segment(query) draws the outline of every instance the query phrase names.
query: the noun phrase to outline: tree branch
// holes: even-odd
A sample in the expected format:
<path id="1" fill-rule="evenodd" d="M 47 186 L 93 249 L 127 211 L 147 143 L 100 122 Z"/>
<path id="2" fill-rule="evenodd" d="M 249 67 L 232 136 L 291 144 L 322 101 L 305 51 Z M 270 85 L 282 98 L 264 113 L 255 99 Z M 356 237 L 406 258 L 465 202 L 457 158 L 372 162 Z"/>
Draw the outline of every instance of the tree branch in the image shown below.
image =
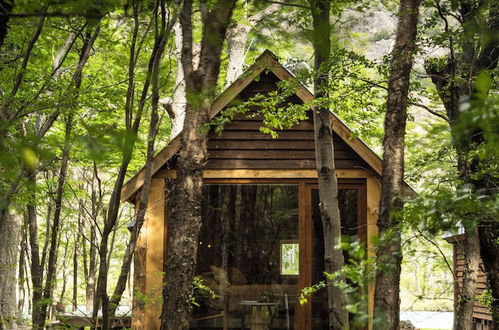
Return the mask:
<path id="1" fill-rule="evenodd" d="M 306 9 L 310 9 L 310 7 L 308 6 L 298 4 L 294 3 L 290 3 L 282 1 L 275 1 L 267 0 L 263 0 L 263 1 L 274 4 L 278 4 L 292 7 L 296 7 Z"/>

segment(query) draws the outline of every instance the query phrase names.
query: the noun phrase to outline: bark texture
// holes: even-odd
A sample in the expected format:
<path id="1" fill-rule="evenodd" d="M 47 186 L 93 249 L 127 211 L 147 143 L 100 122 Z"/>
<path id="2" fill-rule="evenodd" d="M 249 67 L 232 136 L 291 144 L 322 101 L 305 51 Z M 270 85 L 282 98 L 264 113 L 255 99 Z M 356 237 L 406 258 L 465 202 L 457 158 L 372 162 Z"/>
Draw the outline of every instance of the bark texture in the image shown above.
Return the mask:
<path id="1" fill-rule="evenodd" d="M 161 328 L 174 330 L 189 329 L 191 305 L 189 298 L 192 294 L 194 273 L 196 268 L 196 262 L 198 239 L 201 223 L 201 207 L 203 166 L 206 160 L 206 136 L 201 130 L 204 124 L 208 122 L 211 103 L 215 96 L 216 86 L 220 68 L 221 56 L 225 34 L 235 5 L 235 0 L 218 0 L 209 12 L 203 13 L 203 34 L 198 68 L 194 69 L 193 63 L 192 6 L 192 0 L 186 0 L 183 4 L 180 20 L 182 28 L 182 64 L 186 82 L 186 93 L 187 101 L 184 128 L 181 134 L 181 144 L 177 166 L 177 177 L 175 187 L 170 201 L 172 210 L 169 212 L 168 227 L 167 259 L 165 267 L 166 274 Z"/>
<path id="2" fill-rule="evenodd" d="M 341 270 L 344 265 L 343 251 L 339 245 L 341 241 L 341 222 L 338 203 L 338 189 L 334 158 L 334 151 L 331 116 L 328 104 L 329 62 L 331 44 L 330 37 L 330 4 L 328 0 L 312 0 L 310 4 L 313 21 L 314 64 L 316 75 L 314 86 L 315 99 L 320 103 L 314 107 L 313 112 L 316 160 L 319 187 L 320 209 L 324 238 L 324 254 L 325 272 L 332 274 Z M 346 304 L 346 299 L 341 289 L 328 279 L 327 281 L 329 329 L 339 330 L 348 328 L 348 312 L 345 308 Z M 336 277 L 333 281 L 344 281 L 344 277 Z"/>
<path id="3" fill-rule="evenodd" d="M 403 206 L 404 146 L 404 139 L 407 115 L 407 108 L 410 73 L 412 66 L 417 30 L 417 25 L 421 0 L 402 0 L 399 9 L 399 20 L 395 45 L 391 55 L 390 74 L 388 85 L 388 95 L 384 128 L 383 153 L 382 186 L 380 208 L 380 214 L 378 220 L 380 242 L 377 249 L 376 260 L 377 267 L 374 305 L 375 329 L 399 329 L 400 302 L 399 291 L 401 264 L 402 259 L 400 217 L 397 212 L 402 210 Z"/>
<path id="4" fill-rule="evenodd" d="M 10 329 L 16 326 L 18 315 L 18 308 L 16 298 L 17 270 L 19 240 L 21 228 L 21 224 L 17 216 L 13 215 L 8 215 L 3 222 L 0 222 L 0 234 L 1 232 L 0 249 L 0 329 Z"/>
<path id="5" fill-rule="evenodd" d="M 465 263 L 464 266 L 462 280 L 462 284 L 459 288 L 458 293 L 458 299 L 454 316 L 454 330 L 470 330 L 474 329 L 472 317 L 473 315 L 473 307 L 476 300 L 475 295 L 479 265 L 480 263 L 480 244 L 478 232 L 476 229 L 473 233 L 465 233 L 465 238 L 462 243 L 463 245 L 463 255 Z"/>

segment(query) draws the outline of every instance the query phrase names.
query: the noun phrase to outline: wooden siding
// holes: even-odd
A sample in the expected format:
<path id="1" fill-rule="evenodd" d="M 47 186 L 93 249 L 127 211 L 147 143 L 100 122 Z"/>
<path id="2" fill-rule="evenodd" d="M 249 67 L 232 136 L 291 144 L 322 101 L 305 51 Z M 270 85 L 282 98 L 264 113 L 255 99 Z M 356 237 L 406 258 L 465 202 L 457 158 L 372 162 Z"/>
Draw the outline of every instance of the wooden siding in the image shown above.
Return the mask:
<path id="1" fill-rule="evenodd" d="M 263 122 L 261 117 L 252 117 L 248 115 L 240 115 L 225 126 L 223 132 L 219 134 L 212 131 L 208 135 L 208 160 L 204 168 L 209 169 L 315 169 L 315 152 L 313 123 L 312 119 L 302 121 L 293 127 L 277 131 L 279 137 L 273 138 L 268 134 L 260 132 Z M 370 167 L 334 132 L 335 161 L 337 169 L 366 169 Z M 248 85 L 237 97 L 237 101 L 245 101 L 259 93 L 266 93 L 276 90 L 279 79 L 271 72 L 262 72 L 259 78 Z M 297 96 L 290 96 L 286 102 L 298 104 L 302 102 Z M 175 168 L 174 162 L 170 162 L 169 168 Z"/>
<path id="2" fill-rule="evenodd" d="M 462 282 L 464 263 L 463 249 L 460 243 L 462 236 L 454 236 L 447 240 L 453 244 L 454 248 L 454 269 L 457 279 L 455 291 L 456 293 L 458 289 Z M 488 308 L 478 301 L 476 301 L 474 307 L 474 311 L 473 315 L 476 326 L 486 326 L 482 329 L 487 329 L 487 325 L 488 321 L 492 322 L 492 317 Z M 476 295 L 480 295 L 488 288 L 485 274 L 483 270 L 483 265 L 484 264 L 480 263 L 478 275 L 477 280 L 477 287 L 475 291 Z M 455 303 L 457 303 L 458 296 L 455 294 Z M 484 322 L 480 321 L 483 320 Z"/>

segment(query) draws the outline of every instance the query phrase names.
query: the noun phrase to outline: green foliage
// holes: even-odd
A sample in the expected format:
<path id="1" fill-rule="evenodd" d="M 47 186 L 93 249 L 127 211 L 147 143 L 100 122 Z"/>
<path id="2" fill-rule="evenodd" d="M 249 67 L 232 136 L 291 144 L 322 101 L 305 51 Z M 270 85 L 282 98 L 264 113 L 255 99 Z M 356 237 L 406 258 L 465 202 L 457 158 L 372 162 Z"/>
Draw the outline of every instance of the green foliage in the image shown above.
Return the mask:
<path id="1" fill-rule="evenodd" d="M 419 197 L 407 203 L 404 211 L 407 222 L 424 231 L 434 235 L 441 232 L 457 232 L 461 225 L 472 233 L 475 229 L 478 221 L 488 222 L 497 219 L 499 215 L 499 204 L 496 196 L 477 195 L 468 188 L 464 187 L 456 190 L 451 190 L 441 189 L 430 197 Z"/>
<path id="2" fill-rule="evenodd" d="M 196 296 L 206 296 L 210 299 L 218 299 L 219 296 L 207 285 L 204 282 L 200 276 L 195 276 L 193 280 L 193 293 L 190 298 L 190 302 L 192 306 L 195 306 L 200 307 L 199 303 L 197 303 L 196 298 Z"/>
<path id="3" fill-rule="evenodd" d="M 295 91 L 299 82 L 296 80 L 279 82 L 278 89 L 267 94 L 257 94 L 245 102 L 236 103 L 223 110 L 220 114 L 211 120 L 206 129 L 213 127 L 215 131 L 220 134 L 223 130 L 224 125 L 229 123 L 238 115 L 247 115 L 251 118 L 259 116 L 263 116 L 263 125 L 260 129 L 261 132 L 269 134 L 274 138 L 278 136 L 277 130 L 291 127 L 296 124 L 301 120 L 307 119 L 306 111 L 310 108 L 310 104 L 296 104 L 286 101 Z"/>

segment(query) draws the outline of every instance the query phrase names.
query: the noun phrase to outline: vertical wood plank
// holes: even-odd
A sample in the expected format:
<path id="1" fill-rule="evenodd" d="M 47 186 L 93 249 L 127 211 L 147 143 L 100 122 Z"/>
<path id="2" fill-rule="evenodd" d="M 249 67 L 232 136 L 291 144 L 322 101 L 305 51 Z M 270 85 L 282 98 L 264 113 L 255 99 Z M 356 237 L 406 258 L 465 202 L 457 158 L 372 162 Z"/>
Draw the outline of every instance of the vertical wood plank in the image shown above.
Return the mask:
<path id="1" fill-rule="evenodd" d="M 300 254 L 300 267 L 299 286 L 300 292 L 304 287 L 311 286 L 312 266 L 312 235 L 311 212 L 311 191 L 305 182 L 301 182 L 299 186 L 299 232 Z M 311 318 L 312 306 L 311 298 L 309 302 L 303 305 L 299 305 L 299 329 L 311 329 L 312 322 Z"/>
<path id="2" fill-rule="evenodd" d="M 150 330 L 160 329 L 160 319 L 162 304 L 162 292 L 163 274 L 165 219 L 165 180 L 162 178 L 152 178 L 148 201 L 148 205 L 145 218 L 138 241 L 134 265 L 135 267 L 135 289 L 139 294 L 139 298 L 135 300 L 135 304 L 139 310 L 134 310 L 133 329 L 145 329 Z"/>
<path id="3" fill-rule="evenodd" d="M 379 211 L 379 206 L 381 195 L 381 183 L 379 179 L 371 177 L 367 179 L 367 242 L 368 258 L 372 258 L 376 256 L 374 250 L 375 245 L 374 241 L 378 233 L 377 222 Z M 373 283 L 369 286 L 368 305 L 369 325 L 369 329 L 372 329 L 373 325 L 374 305 L 374 299 L 375 283 Z"/>
<path id="4" fill-rule="evenodd" d="M 135 291 L 133 295 L 133 310 L 132 325 L 133 329 L 145 329 L 144 324 L 144 314 L 145 308 L 143 299 L 137 296 L 136 292 L 145 293 L 146 273 L 146 258 L 147 244 L 146 237 L 143 233 L 146 231 L 147 223 L 145 220 L 141 231 L 137 240 L 134 256 L 134 266 L 133 270 L 134 274 L 134 283 L 133 287 Z M 137 211 L 138 205 L 138 199 L 135 206 Z"/>

